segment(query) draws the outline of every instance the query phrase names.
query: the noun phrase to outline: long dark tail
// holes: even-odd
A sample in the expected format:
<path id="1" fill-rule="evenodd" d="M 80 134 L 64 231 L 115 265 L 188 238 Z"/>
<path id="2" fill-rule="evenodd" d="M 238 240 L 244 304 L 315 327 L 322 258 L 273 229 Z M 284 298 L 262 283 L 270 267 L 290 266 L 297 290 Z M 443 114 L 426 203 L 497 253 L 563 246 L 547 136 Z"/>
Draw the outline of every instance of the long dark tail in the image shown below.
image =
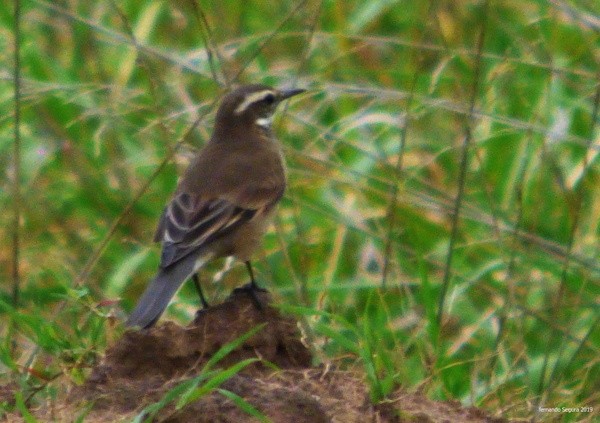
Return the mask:
<path id="1" fill-rule="evenodd" d="M 129 327 L 136 326 L 143 328 L 151 327 L 158 320 L 181 285 L 193 274 L 195 263 L 198 258 L 198 254 L 191 254 L 181 260 L 165 269 L 161 269 L 148 286 L 131 314 L 125 324 Z"/>

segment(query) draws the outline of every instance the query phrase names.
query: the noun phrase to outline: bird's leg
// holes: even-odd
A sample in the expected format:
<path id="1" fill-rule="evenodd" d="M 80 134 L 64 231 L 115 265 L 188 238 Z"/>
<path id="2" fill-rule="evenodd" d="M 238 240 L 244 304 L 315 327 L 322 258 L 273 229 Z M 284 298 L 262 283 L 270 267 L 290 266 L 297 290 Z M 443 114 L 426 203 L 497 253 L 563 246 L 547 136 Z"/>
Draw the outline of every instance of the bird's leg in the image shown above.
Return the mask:
<path id="1" fill-rule="evenodd" d="M 258 297 L 257 292 L 261 291 L 266 293 L 266 289 L 259 287 L 255 280 L 253 270 L 250 261 L 246 261 L 245 264 L 250 276 L 251 282 L 241 287 L 234 290 L 234 293 L 239 292 L 244 292 L 248 293 L 251 297 L 257 309 L 261 310 L 263 309 L 263 305 Z"/>
<path id="2" fill-rule="evenodd" d="M 255 291 L 267 292 L 267 290 L 259 286 L 256 282 L 253 271 L 250 261 L 246 261 L 245 264 L 248 270 L 251 280 L 250 284 L 247 285 L 248 289 Z"/>
<path id="3" fill-rule="evenodd" d="M 199 278 L 197 273 L 193 273 L 195 274 L 192 277 L 193 281 L 201 302 L 203 309 L 205 309 L 209 307 L 209 305 L 206 300 L 201 287 Z"/>
<path id="4" fill-rule="evenodd" d="M 245 261 L 245 264 L 250 276 L 251 282 L 250 284 L 253 290 L 258 290 L 259 288 L 255 280 L 253 270 L 250 261 Z"/>

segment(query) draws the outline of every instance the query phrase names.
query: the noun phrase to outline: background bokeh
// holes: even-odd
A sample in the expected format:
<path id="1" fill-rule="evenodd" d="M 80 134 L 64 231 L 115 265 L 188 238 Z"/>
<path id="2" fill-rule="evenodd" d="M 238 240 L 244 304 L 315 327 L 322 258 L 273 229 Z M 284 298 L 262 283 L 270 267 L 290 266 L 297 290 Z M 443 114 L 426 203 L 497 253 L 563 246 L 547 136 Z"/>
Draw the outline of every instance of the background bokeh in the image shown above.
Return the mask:
<path id="1" fill-rule="evenodd" d="M 303 317 L 315 345 L 326 358 L 364 371 L 374 402 L 386 398 L 397 386 L 421 390 L 433 398 L 453 398 L 507 417 L 532 416 L 542 407 L 598 407 L 600 394 L 600 183 L 600 3 L 592 0 L 462 1 L 284 1 L 274 2 L 56 1 L 22 0 L 20 31 L 16 32 L 12 3 L 0 5 L 0 171 L 0 331 L 0 371 L 9 380 L 18 379 L 23 390 L 36 385 L 39 401 L 56 396 L 65 378 L 77 381 L 120 328 L 118 322 L 130 310 L 158 265 L 159 247 L 151 242 L 156 223 L 189 157 L 210 137 L 216 104 L 227 88 L 240 83 L 262 83 L 310 90 L 281 109 L 274 125 L 289 164 L 289 187 L 255 264 L 260 280 L 288 310 Z M 218 261 L 202 276 L 213 303 L 247 280 L 244 267 L 236 263 L 219 284 L 210 282 L 224 264 Z M 170 307 L 166 317 L 187 321 L 198 305 L 193 288 L 187 286 Z M 20 34 L 20 150 L 15 156 L 15 34 Z M 12 263 L 18 250 L 19 276 L 15 281 Z M 578 420 L 587 414 L 569 414 L 559 418 Z"/>

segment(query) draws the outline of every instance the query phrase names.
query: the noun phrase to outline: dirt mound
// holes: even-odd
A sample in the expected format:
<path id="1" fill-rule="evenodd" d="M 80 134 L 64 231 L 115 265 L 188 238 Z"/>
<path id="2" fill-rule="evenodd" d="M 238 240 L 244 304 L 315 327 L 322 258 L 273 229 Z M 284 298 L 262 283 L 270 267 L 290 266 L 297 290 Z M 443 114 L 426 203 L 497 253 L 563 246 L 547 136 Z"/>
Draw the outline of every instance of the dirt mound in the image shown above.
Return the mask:
<path id="1" fill-rule="evenodd" d="M 156 326 L 146 330 L 128 330 L 115 346 L 107 350 L 104 362 L 94 370 L 89 382 L 106 382 L 112 379 L 146 380 L 150 374 L 159 379 L 166 380 L 200 370 L 213 355 L 224 345 L 238 338 L 261 324 L 265 324 L 264 328 L 249 339 L 238 349 L 232 351 L 219 362 L 225 367 L 245 359 L 258 357 L 274 364 L 281 368 L 309 367 L 311 363 L 311 354 L 299 339 L 296 320 L 285 318 L 275 309 L 269 306 L 269 295 L 263 291 L 257 294 L 264 306 L 259 310 L 255 305 L 254 300 L 246 292 L 237 291 L 223 303 L 199 312 L 193 322 L 186 328 L 171 322 L 160 323 Z"/>
<path id="2" fill-rule="evenodd" d="M 168 321 L 148 330 L 130 330 L 106 352 L 105 358 L 94 370 L 84 385 L 73 388 L 64 407 L 55 408 L 50 416 L 37 413 L 40 418 L 49 417 L 60 422 L 63 416 L 72 421 L 89 404 L 90 410 L 85 418 L 86 422 L 130 421 L 147 406 L 162 399 L 168 391 L 194 379 L 220 348 L 260 325 L 265 326 L 218 362 L 218 368 L 226 368 L 249 358 L 261 358 L 180 410 L 175 407 L 181 393 L 157 413 L 154 421 L 183 422 L 229 422 L 260 421 L 241 409 L 235 399 L 241 398 L 273 422 L 315 423 L 324 422 L 399 422 L 403 421 L 442 422 L 497 422 L 478 409 L 465 408 L 454 402 L 435 402 L 418 395 L 399 392 L 395 398 L 380 405 L 371 405 L 366 384 L 357 374 L 323 366 L 313 367 L 310 351 L 303 345 L 296 321 L 269 306 L 269 294 L 259 293 L 263 308 L 258 310 L 253 300 L 246 292 L 237 291 L 223 303 L 202 311 L 188 327 L 182 327 Z"/>

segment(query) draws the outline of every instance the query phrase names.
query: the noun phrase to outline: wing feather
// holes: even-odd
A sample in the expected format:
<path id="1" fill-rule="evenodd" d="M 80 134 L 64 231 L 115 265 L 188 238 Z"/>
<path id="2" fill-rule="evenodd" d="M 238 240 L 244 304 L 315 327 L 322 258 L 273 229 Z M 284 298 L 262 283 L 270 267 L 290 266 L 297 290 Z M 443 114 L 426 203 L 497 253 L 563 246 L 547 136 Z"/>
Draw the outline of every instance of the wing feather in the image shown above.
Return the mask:
<path id="1" fill-rule="evenodd" d="M 177 262 L 192 252 L 229 233 L 240 225 L 252 219 L 262 209 L 247 209 L 236 205 L 223 198 L 208 200 L 186 193 L 180 193 L 170 203 L 163 214 L 159 228 L 162 233 L 161 239 L 163 246 L 160 267 L 165 268 Z"/>

